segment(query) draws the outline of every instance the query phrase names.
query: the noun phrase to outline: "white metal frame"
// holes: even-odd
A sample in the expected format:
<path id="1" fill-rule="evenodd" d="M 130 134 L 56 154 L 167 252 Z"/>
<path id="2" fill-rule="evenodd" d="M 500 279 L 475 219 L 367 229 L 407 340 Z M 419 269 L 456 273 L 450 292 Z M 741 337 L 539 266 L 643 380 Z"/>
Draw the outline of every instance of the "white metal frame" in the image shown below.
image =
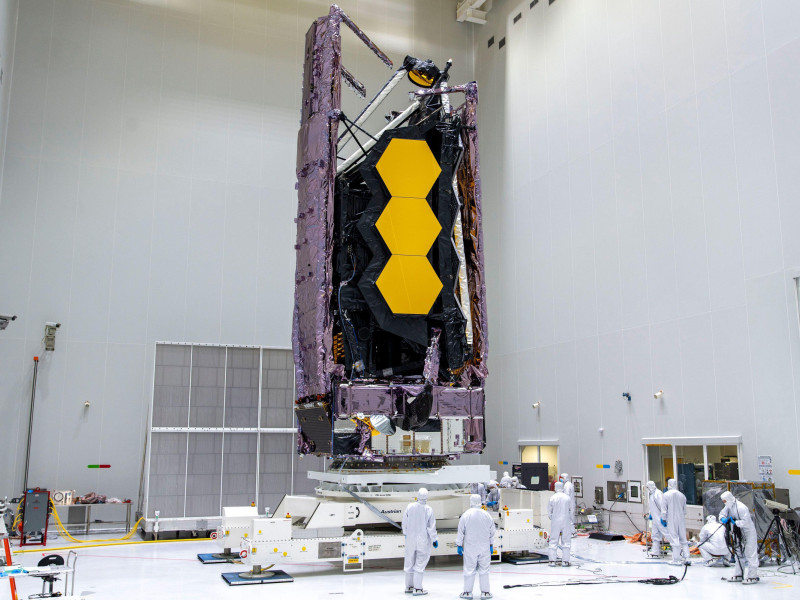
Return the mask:
<path id="1" fill-rule="evenodd" d="M 643 458 L 645 477 L 645 482 L 650 480 L 648 446 L 659 445 L 669 445 L 671 448 L 674 472 L 677 473 L 677 446 L 702 446 L 703 450 L 704 470 L 704 477 L 707 481 L 709 476 L 708 465 L 708 446 L 737 446 L 737 460 L 740 467 L 740 477 L 742 477 L 743 460 L 742 437 L 738 436 L 721 436 L 685 437 L 642 438 Z"/>
<path id="2" fill-rule="evenodd" d="M 156 341 L 154 345 L 152 382 L 150 392 L 150 405 L 147 424 L 147 444 L 145 472 L 143 515 L 147 518 L 149 509 L 150 470 L 153 433 L 186 433 L 186 461 L 184 473 L 184 500 L 183 517 L 169 517 L 161 520 L 189 519 L 186 515 L 187 488 L 188 484 L 189 433 L 222 433 L 220 487 L 220 514 L 222 514 L 222 487 L 224 479 L 224 434 L 257 434 L 256 454 L 255 495 L 256 506 L 259 506 L 260 462 L 261 434 L 297 434 L 297 427 L 261 427 L 263 380 L 263 365 L 264 351 L 272 350 L 291 351 L 291 347 L 246 345 Z M 223 392 L 223 427 L 194 427 L 190 426 L 191 412 L 191 399 L 192 389 L 191 374 L 193 363 L 193 352 L 190 352 L 189 402 L 186 427 L 153 427 L 154 395 L 157 349 L 159 345 L 166 346 L 179 346 L 225 348 Z M 228 350 L 232 348 L 259 350 L 259 381 L 257 410 L 258 420 L 258 427 L 224 427 L 227 385 Z M 294 452 L 290 452 L 291 456 L 290 472 L 291 484 L 290 494 L 294 492 Z M 295 380 L 292 376 L 292 387 L 294 396 Z M 215 517 L 191 517 L 192 520 Z"/>

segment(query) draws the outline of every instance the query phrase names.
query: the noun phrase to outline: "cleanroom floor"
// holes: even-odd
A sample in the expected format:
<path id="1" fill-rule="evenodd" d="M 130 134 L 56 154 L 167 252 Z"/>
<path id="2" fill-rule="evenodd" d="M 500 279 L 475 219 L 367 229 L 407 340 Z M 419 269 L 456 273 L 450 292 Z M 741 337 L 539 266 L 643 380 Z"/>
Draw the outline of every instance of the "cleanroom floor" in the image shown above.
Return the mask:
<path id="1" fill-rule="evenodd" d="M 86 548 L 79 550 L 75 594 L 91 600 L 226 599 L 251 599 L 267 597 L 271 600 L 323 598 L 409 598 L 403 592 L 402 560 L 366 562 L 365 572 L 342 574 L 340 564 L 317 564 L 289 563 L 281 567 L 295 578 L 294 582 L 229 587 L 219 575 L 224 572 L 245 571 L 242 565 L 203 565 L 196 558 L 197 553 L 217 553 L 218 547 L 210 540 Z M 726 600 L 765 598 L 797 598 L 800 590 L 800 575 L 778 573 L 775 568 L 762 568 L 760 584 L 748 586 L 721 581 L 722 576 L 732 576 L 733 568 L 709 568 L 701 565 L 698 558 L 689 568 L 683 581 L 674 585 L 659 586 L 636 583 L 626 584 L 574 585 L 564 585 L 575 582 L 592 583 L 607 575 L 609 581 L 627 582 L 645 578 L 681 576 L 685 569 L 644 557 L 642 546 L 621 542 L 602 542 L 579 536 L 573 540 L 573 567 L 552 569 L 545 564 L 517 566 L 504 563 L 491 565 L 491 587 L 495 598 L 518 600 L 546 596 L 567 600 L 592 594 L 592 600 L 617 600 L 621 595 L 678 600 L 725 596 Z M 429 592 L 428 598 L 456 598 L 462 590 L 461 562 L 455 557 L 430 561 L 423 585 Z M 42 590 L 38 580 L 25 577 L 17 579 L 20 599 Z M 45 550 L 15 555 L 14 562 L 34 566 L 41 556 L 54 552 Z M 8 580 L 0 580 L 0 599 L 10 598 Z M 503 589 L 503 585 L 542 584 L 534 588 Z M 62 540 L 54 540 L 49 546 L 54 548 L 63 546 Z"/>

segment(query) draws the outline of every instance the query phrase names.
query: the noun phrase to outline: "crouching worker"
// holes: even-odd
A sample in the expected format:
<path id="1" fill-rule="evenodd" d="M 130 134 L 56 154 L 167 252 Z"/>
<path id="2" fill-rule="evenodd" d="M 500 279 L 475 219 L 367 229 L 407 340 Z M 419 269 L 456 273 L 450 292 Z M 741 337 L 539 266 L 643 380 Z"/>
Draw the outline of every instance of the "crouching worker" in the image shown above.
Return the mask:
<path id="1" fill-rule="evenodd" d="M 698 548 L 706 566 L 715 567 L 727 567 L 731 564 L 729 561 L 730 554 L 725 537 L 725 526 L 719 523 L 714 515 L 707 516 L 707 522 L 700 531 Z"/>

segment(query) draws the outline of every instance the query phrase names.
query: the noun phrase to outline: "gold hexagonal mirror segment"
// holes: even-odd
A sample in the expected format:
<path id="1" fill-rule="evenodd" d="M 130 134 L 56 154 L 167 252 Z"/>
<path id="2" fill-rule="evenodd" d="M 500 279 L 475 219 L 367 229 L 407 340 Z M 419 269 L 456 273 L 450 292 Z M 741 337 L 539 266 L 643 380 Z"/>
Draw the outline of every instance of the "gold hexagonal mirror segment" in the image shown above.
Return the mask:
<path id="1" fill-rule="evenodd" d="M 441 168 L 425 140 L 395 138 L 390 141 L 376 165 L 377 169 L 391 196 L 395 197 L 418 198 L 425 198 L 441 172 Z"/>
<path id="2" fill-rule="evenodd" d="M 441 226 L 432 211 L 427 201 L 419 198 L 393 198 L 387 204 L 376 223 L 376 227 L 392 254 L 425 256 L 428 252 L 441 230 Z"/>
<path id="3" fill-rule="evenodd" d="M 429 261 L 423 256 L 414 256 L 392 255 L 375 283 L 394 314 L 404 314 L 427 315 L 430 311 L 443 286 Z"/>

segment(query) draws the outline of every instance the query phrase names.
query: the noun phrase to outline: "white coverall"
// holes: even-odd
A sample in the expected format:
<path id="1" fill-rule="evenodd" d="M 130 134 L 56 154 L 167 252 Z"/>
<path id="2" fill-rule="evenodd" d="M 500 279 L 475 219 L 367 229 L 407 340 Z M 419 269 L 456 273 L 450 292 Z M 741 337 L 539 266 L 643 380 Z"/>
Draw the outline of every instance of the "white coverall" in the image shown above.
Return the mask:
<path id="1" fill-rule="evenodd" d="M 510 477 L 508 472 L 504 472 L 503 476 L 500 481 L 500 487 L 507 488 L 511 488 L 512 478 Z"/>
<path id="2" fill-rule="evenodd" d="M 666 521 L 663 493 L 654 485 L 649 485 L 653 482 L 648 482 L 648 486 L 649 494 L 648 499 L 649 513 L 652 518 L 652 550 L 651 552 L 653 556 L 660 556 L 662 553 L 662 542 L 665 538 L 668 542 L 670 538 L 667 529 L 661 523 L 662 518 Z"/>
<path id="3" fill-rule="evenodd" d="M 482 483 L 478 482 L 471 485 L 471 493 L 480 496 L 482 503 L 485 502 L 486 494 L 486 486 Z"/>
<path id="4" fill-rule="evenodd" d="M 576 502 L 574 488 L 574 484 L 571 482 L 570 477 L 567 473 L 563 473 L 561 477 L 562 477 L 564 486 L 564 493 L 569 497 L 570 501 L 570 516 L 573 526 L 575 522 Z"/>
<path id="5" fill-rule="evenodd" d="M 663 498 L 665 507 L 664 518 L 667 522 L 667 531 L 672 549 L 672 556 L 673 562 L 686 562 L 690 557 L 685 523 L 686 501 L 686 497 L 677 488 L 677 481 L 674 479 L 668 479 L 668 491 L 663 494 Z"/>
<path id="6" fill-rule="evenodd" d="M 738 528 L 743 538 L 743 552 L 737 549 L 735 553 L 736 563 L 734 577 L 743 576 L 743 568 L 748 568 L 745 577 L 751 579 L 757 578 L 759 562 L 757 532 L 750 512 L 746 505 L 735 499 L 732 493 L 726 491 L 721 496 L 726 505 L 719 513 L 720 523 L 723 518 L 734 518 L 734 526 Z"/>
<path id="7" fill-rule="evenodd" d="M 411 588 L 421 590 L 424 570 L 429 560 L 433 543 L 438 541 L 435 518 L 432 508 L 427 505 L 427 491 L 423 488 L 419 492 L 417 501 L 409 504 L 405 510 L 402 521 L 402 530 L 405 536 L 405 560 L 404 565 L 406 589 Z"/>
<path id="8" fill-rule="evenodd" d="M 512 479 L 511 488 L 516 489 L 527 489 L 526 486 L 522 485 L 519 481 L 518 477 L 514 476 L 516 477 L 512 477 Z"/>
<path id="9" fill-rule="evenodd" d="M 571 503 L 569 497 L 563 490 L 563 482 L 556 482 L 555 487 L 555 493 L 550 499 L 548 505 L 548 513 L 551 523 L 549 542 L 549 559 L 551 563 L 558 560 L 557 552 L 560 547 L 562 553 L 562 562 L 569 563 L 570 559 L 570 554 L 572 531 Z"/>
<path id="10" fill-rule="evenodd" d="M 481 593 L 490 593 L 489 583 L 490 547 L 493 543 L 496 528 L 493 520 L 489 513 L 481 508 L 481 500 L 479 496 L 473 494 L 470 499 L 470 507 L 460 518 L 457 532 L 456 545 L 463 547 L 463 559 L 464 591 L 471 594 L 473 589 L 476 573 L 478 574 Z"/>
<path id="11" fill-rule="evenodd" d="M 725 538 L 725 528 L 723 524 L 718 523 L 714 515 L 709 515 L 707 519 L 707 524 L 703 526 L 699 534 L 699 550 L 703 559 L 708 562 L 721 558 L 727 559 L 730 555 Z"/>

